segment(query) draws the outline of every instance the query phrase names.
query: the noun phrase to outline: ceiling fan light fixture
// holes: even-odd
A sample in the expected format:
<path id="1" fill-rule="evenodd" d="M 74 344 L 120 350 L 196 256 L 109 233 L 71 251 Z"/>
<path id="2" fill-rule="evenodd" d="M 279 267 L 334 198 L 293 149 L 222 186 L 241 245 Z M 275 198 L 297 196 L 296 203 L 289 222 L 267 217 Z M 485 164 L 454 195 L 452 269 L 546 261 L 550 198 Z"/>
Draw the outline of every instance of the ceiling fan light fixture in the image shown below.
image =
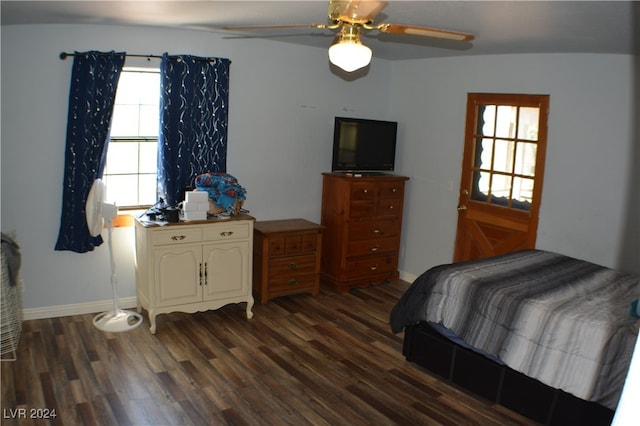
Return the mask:
<path id="1" fill-rule="evenodd" d="M 360 43 L 346 42 L 340 42 L 332 45 L 329 49 L 329 56 L 330 62 L 347 72 L 352 72 L 364 67 L 370 63 L 372 56 L 372 50 Z"/>
<path id="2" fill-rule="evenodd" d="M 340 34 L 336 37 L 336 41 L 330 46 L 328 53 L 330 62 L 347 72 L 353 72 L 366 66 L 370 63 L 372 56 L 372 52 L 370 48 L 362 44 L 359 37 L 359 28 L 354 26 L 344 26 Z"/>

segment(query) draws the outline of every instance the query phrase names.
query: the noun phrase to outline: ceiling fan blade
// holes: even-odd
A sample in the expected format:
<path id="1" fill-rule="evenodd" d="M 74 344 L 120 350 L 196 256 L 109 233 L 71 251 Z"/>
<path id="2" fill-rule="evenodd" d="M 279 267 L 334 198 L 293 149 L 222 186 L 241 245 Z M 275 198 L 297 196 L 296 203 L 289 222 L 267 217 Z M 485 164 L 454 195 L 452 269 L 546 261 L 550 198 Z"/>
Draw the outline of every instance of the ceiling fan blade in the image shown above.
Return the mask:
<path id="1" fill-rule="evenodd" d="M 369 24 L 374 20 L 378 13 L 382 11 L 387 5 L 387 1 L 375 0 L 330 0 L 328 16 L 331 22 L 345 21 L 350 23 Z"/>
<path id="2" fill-rule="evenodd" d="M 472 34 L 435 28 L 394 24 L 381 24 L 376 27 L 379 31 L 383 33 L 407 35 L 412 35 L 429 37 L 461 41 L 471 41 L 476 37 Z"/>
<path id="3" fill-rule="evenodd" d="M 244 26 L 231 26 L 221 27 L 222 30 L 231 31 L 242 31 L 265 30 L 276 30 L 283 29 L 302 28 L 325 29 L 333 29 L 337 28 L 337 25 L 317 24 L 289 24 L 287 25 L 266 25 Z"/>

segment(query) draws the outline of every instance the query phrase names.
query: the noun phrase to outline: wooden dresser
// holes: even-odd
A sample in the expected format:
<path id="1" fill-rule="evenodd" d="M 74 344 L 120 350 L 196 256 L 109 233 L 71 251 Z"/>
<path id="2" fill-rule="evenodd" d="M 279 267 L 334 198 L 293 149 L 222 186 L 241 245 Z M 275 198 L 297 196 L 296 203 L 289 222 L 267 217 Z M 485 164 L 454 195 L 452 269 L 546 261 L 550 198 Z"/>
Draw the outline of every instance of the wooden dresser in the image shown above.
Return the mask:
<path id="1" fill-rule="evenodd" d="M 246 302 L 246 316 L 251 319 L 254 300 L 252 294 L 252 251 L 254 218 L 243 213 L 226 220 L 209 220 L 172 223 L 164 226 L 135 219 L 136 260 L 136 279 L 138 310 L 144 308 L 148 311 L 151 333 L 156 333 L 156 315 L 178 311 L 189 313 L 219 308 L 227 304 Z"/>
<path id="2" fill-rule="evenodd" d="M 321 282 L 337 290 L 344 291 L 356 286 L 365 286 L 399 278 L 398 261 L 401 235 L 404 188 L 407 177 L 390 175 L 357 177 L 334 173 L 323 173 L 323 182 L 321 223 L 325 228 L 323 239 L 321 265 Z"/>
<path id="3" fill-rule="evenodd" d="M 306 292 L 316 296 L 319 292 L 320 248 L 322 244 L 322 226 L 302 219 L 285 219 L 287 220 L 256 221 L 254 231 L 254 261 L 253 270 L 254 284 L 253 289 L 255 298 L 262 304 L 275 297 Z"/>

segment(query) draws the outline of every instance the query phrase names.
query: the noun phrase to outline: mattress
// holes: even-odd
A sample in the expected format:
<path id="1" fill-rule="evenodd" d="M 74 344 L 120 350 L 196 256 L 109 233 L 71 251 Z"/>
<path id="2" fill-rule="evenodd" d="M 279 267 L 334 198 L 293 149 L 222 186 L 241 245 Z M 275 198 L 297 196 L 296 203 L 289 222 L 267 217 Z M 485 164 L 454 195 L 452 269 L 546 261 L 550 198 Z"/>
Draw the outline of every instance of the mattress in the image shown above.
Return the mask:
<path id="1" fill-rule="evenodd" d="M 630 303 L 640 295 L 640 285 L 638 277 L 559 254 L 540 250 L 527 250 L 492 258 L 438 266 L 422 274 L 410 287 L 391 312 L 390 324 L 393 331 L 398 332 L 408 325 L 423 321 L 440 324 L 475 349 L 497 359 L 511 368 L 554 388 L 561 389 L 582 399 L 596 402 L 612 409 L 617 405 L 637 336 L 631 331 L 635 320 L 630 314 Z"/>

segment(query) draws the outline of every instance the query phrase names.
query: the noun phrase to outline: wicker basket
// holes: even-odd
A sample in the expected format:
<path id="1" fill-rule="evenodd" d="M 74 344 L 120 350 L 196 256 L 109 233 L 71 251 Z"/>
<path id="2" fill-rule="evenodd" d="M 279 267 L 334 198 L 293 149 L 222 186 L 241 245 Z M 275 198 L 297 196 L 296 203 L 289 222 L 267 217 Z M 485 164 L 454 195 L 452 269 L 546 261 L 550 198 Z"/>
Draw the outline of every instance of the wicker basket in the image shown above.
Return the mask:
<path id="1" fill-rule="evenodd" d="M 2 259 L 0 313 L 1 320 L 0 329 L 0 349 L 2 361 L 15 361 L 17 358 L 16 352 L 20 337 L 23 317 L 22 314 L 22 280 L 18 278 L 13 286 L 10 281 L 7 261 L 7 257 L 3 251 Z"/>

